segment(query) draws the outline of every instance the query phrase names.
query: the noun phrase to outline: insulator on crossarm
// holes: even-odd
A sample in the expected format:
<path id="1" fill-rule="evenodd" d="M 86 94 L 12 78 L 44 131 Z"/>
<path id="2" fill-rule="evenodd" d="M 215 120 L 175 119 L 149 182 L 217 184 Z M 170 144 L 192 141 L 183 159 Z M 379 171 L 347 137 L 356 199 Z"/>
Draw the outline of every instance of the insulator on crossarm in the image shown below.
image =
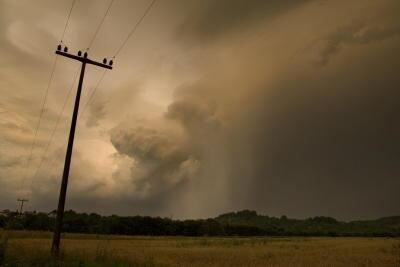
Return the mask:
<path id="1" fill-rule="evenodd" d="M 64 47 L 64 52 L 67 53 L 68 51 L 68 47 Z"/>
<path id="2" fill-rule="evenodd" d="M 113 64 L 113 60 L 110 60 L 109 65 L 112 66 Z"/>
<path id="3" fill-rule="evenodd" d="M 84 58 L 87 58 L 88 54 L 86 51 L 84 54 Z"/>
<path id="4" fill-rule="evenodd" d="M 57 50 L 60 51 L 61 51 L 62 47 L 60 43 L 57 47 Z"/>
<path id="5" fill-rule="evenodd" d="M 78 51 L 78 56 L 81 56 L 82 54 L 82 52 L 80 51 Z"/>
<path id="6" fill-rule="evenodd" d="M 105 57 L 103 60 L 103 64 L 107 64 L 107 59 Z"/>

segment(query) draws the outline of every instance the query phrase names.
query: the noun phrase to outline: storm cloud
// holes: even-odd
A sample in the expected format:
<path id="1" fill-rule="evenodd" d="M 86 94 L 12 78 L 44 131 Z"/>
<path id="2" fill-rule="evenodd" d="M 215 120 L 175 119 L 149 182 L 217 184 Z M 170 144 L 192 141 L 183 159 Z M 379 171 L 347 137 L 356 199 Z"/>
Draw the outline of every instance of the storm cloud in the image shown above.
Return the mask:
<path id="1" fill-rule="evenodd" d="M 136 35 L 101 86 L 91 104 L 80 118 L 72 168 L 68 208 L 106 213 L 158 215 L 191 218 L 214 216 L 223 212 L 247 208 L 271 215 L 297 217 L 324 215 L 345 219 L 371 218 L 399 213 L 400 127 L 396 120 L 400 117 L 398 61 L 400 38 L 399 3 L 393 0 L 353 1 L 186 1 L 174 0 L 170 4 L 159 2 Z M 56 200 L 69 120 L 65 114 L 48 157 L 54 161 L 53 168 L 42 168 L 35 179 L 45 185 L 33 183 L 26 170 L 26 145 L 31 143 L 35 121 L 34 109 L 41 97 L 30 98 L 46 73 L 33 68 L 38 63 L 50 66 L 51 60 L 41 60 L 28 53 L 40 41 L 50 48 L 56 38 L 55 29 L 44 27 L 46 21 L 61 20 L 63 10 L 49 4 L 55 15 L 43 18 L 43 23 L 30 23 L 43 36 L 32 44 L 20 36 L 35 16 L 21 22 L 9 16 L 1 20 L 0 29 L 6 33 L 1 38 L 3 45 L 1 53 L 16 58 L 29 54 L 25 68 L 33 73 L 19 81 L 19 64 L 0 71 L 2 93 L 5 105 L 0 108 L 13 111 L 13 115 L 6 116 L 1 112 L 1 141 L 4 145 L 0 158 L 0 208 L 7 208 L 16 196 L 28 191 L 35 209 L 51 209 Z M 96 56 L 115 48 L 109 37 L 111 33 L 118 41 L 130 28 L 125 26 L 147 5 L 145 1 L 121 2 L 114 5 L 99 40 L 105 41 L 92 53 Z M 32 160 L 32 167 L 37 164 L 66 93 L 68 78 L 57 76 Z M 89 27 L 77 30 L 87 19 L 83 14 L 84 8 L 95 4 L 91 1 L 82 1 L 70 21 L 76 27 L 68 33 L 75 46 L 85 47 Z M 100 74 L 93 69 L 88 72 L 87 88 L 93 88 Z M 72 77 L 75 69 L 61 60 L 62 70 Z M 19 6 L 5 1 L 6 9 L 13 14 Z M 102 7 L 97 7 L 94 14 L 101 17 Z M 71 111 L 72 102 L 68 102 L 66 114 Z M 21 96 L 15 93 L 16 87 L 22 91 Z M 24 187 L 23 181 L 28 181 L 28 188 Z M 85 90 L 83 98 L 90 96 Z"/>
<path id="2" fill-rule="evenodd" d="M 196 41 L 211 41 L 230 34 L 234 34 L 249 27 L 251 27 L 262 20 L 271 20 L 277 16 L 284 14 L 297 7 L 309 1 L 307 0 L 296 0 L 292 1 L 288 0 L 280 1 L 279 0 L 265 1 L 249 0 L 251 1 L 235 0 L 212 1 L 208 0 L 193 4 L 193 9 L 197 10 L 187 18 L 180 29 L 180 33 L 185 36 L 193 38 Z"/>

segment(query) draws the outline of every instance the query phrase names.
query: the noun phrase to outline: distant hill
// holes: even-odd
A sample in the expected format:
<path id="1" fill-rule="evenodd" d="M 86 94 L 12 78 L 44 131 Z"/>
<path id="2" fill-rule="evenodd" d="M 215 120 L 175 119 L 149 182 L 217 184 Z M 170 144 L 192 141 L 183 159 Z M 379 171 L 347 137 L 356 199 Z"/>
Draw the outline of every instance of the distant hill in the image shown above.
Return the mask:
<path id="1" fill-rule="evenodd" d="M 375 220 L 356 221 L 346 222 L 342 222 L 330 217 L 318 216 L 302 220 L 298 219 L 290 219 L 285 216 L 281 216 L 280 218 L 261 215 L 254 211 L 246 210 L 223 214 L 215 218 L 217 221 L 223 225 L 238 226 L 255 227 L 261 230 L 267 235 L 282 235 L 327 236 L 400 236 L 400 216 L 385 217 Z"/>
<path id="2" fill-rule="evenodd" d="M 144 235 L 157 236 L 161 235 L 174 236 L 375 236 L 400 237 L 400 216 L 387 217 L 373 220 L 342 222 L 330 217 L 319 216 L 306 219 L 293 219 L 282 216 L 278 218 L 258 214 L 254 211 L 246 210 L 223 214 L 215 218 L 196 220 L 174 220 L 167 218 L 140 216 L 103 216 L 93 213 L 78 213 L 71 210 L 64 213 L 64 232 L 126 235 Z M 17 212 L 3 211 L 0 217 L 0 228 L 15 229 L 40 230 L 49 231 L 53 229 L 55 213 L 31 212 L 26 212 L 21 216 Z"/>

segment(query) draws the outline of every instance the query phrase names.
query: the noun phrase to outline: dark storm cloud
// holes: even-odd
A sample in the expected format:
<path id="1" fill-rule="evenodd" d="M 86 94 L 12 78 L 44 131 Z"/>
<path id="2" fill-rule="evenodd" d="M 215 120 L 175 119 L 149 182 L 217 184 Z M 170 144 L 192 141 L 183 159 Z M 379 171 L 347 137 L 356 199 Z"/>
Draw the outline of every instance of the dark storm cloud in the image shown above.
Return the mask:
<path id="1" fill-rule="evenodd" d="M 358 57 L 357 60 L 344 62 L 335 69 L 329 70 L 335 75 L 325 74 L 316 69 L 317 75 L 297 75 L 295 82 L 287 81 L 275 88 L 267 88 L 276 92 L 271 95 L 259 96 L 250 117 L 245 117 L 240 127 L 248 129 L 247 134 L 241 133 L 241 137 L 234 133 L 233 142 L 240 143 L 246 142 L 250 147 L 253 174 L 249 175 L 233 165 L 232 175 L 236 183 L 233 195 L 247 197 L 247 205 L 272 214 L 284 213 L 296 216 L 311 216 L 315 214 L 323 214 L 347 219 L 354 218 L 378 217 L 382 214 L 398 214 L 400 163 L 400 127 L 397 121 L 400 116 L 400 107 L 398 103 L 400 78 L 396 71 L 400 66 L 400 62 L 392 56 L 399 52 L 400 40 L 398 38 L 385 48 L 366 57 Z M 251 193 L 247 195 L 241 189 L 243 185 L 243 176 L 250 180 L 247 184 Z M 235 155 L 235 148 L 230 148 L 231 155 Z"/>
<path id="2" fill-rule="evenodd" d="M 197 89 L 190 86 L 186 86 L 176 90 L 174 100 L 167 108 L 166 118 L 179 121 L 184 127 L 187 130 L 192 134 L 199 134 L 201 135 L 213 132 L 221 126 L 221 123 L 217 115 L 217 103 L 209 99 L 203 95 L 199 94 L 206 86 L 202 84 L 196 84 Z"/>
<path id="3" fill-rule="evenodd" d="M 352 24 L 341 27 L 327 37 L 320 40 L 315 45 L 310 48 L 312 50 L 318 50 L 319 46 L 320 52 L 319 58 L 315 62 L 320 65 L 325 65 L 329 62 L 330 58 L 340 51 L 344 46 L 353 45 L 365 45 L 374 42 L 382 41 L 389 38 L 394 38 L 400 34 L 400 25 L 376 25 L 369 23 L 357 22 L 353 22 Z"/>
<path id="4" fill-rule="evenodd" d="M 112 141 L 118 152 L 139 160 L 142 164 L 148 161 L 155 166 L 154 171 L 140 178 L 144 181 L 154 181 L 153 177 L 158 177 L 157 184 L 176 169 L 190 154 L 200 163 L 197 172 L 191 174 L 180 187 L 163 191 L 165 200 L 181 194 L 181 204 L 169 209 L 175 211 L 189 208 L 192 212 L 182 214 L 208 216 L 224 211 L 248 208 L 272 215 L 286 215 L 298 217 L 321 215 L 334 216 L 343 219 L 378 217 L 387 214 L 398 214 L 398 195 L 400 168 L 400 145 L 399 141 L 400 127 L 395 122 L 400 113 L 396 100 L 400 97 L 397 89 L 400 82 L 396 71 L 400 66 L 394 55 L 399 53 L 398 22 L 377 19 L 355 23 L 341 22 L 328 33 L 323 35 L 311 50 L 319 56 L 318 66 L 310 66 L 308 55 L 302 55 L 294 58 L 291 65 L 284 67 L 271 84 L 267 70 L 276 66 L 264 64 L 275 55 L 264 55 L 263 43 L 269 41 L 258 36 L 253 39 L 249 34 L 248 44 L 255 40 L 262 43 L 242 49 L 232 48 L 232 55 L 219 65 L 207 66 L 207 76 L 192 84 L 179 87 L 165 114 L 165 119 L 178 122 L 186 134 L 178 138 L 170 136 L 156 124 L 143 130 L 119 128 L 120 132 L 112 137 Z M 267 2 L 254 2 L 254 6 L 240 7 L 244 3 L 236 0 L 226 13 L 215 7 L 215 17 L 213 6 L 220 7 L 218 2 L 207 3 L 197 17 L 188 19 L 186 29 L 193 37 L 208 40 L 219 38 L 220 43 L 204 54 L 212 58 L 214 51 L 223 51 L 225 33 L 240 35 L 242 30 L 256 24 L 268 25 L 267 16 L 273 17 L 299 5 L 303 2 L 272 2 L 271 13 L 256 13 L 266 8 Z M 237 103 L 229 102 L 230 97 L 237 94 L 246 96 Z M 231 65 L 241 65 L 238 75 L 229 73 Z M 283 57 L 287 54 L 286 47 L 275 52 Z M 228 120 L 219 116 L 231 112 Z M 182 151 L 182 158 L 174 156 L 177 151 Z M 333 60 L 336 64 L 325 64 Z"/>
<path id="5" fill-rule="evenodd" d="M 201 5 L 195 6 L 195 9 L 191 15 L 185 21 L 181 29 L 181 34 L 190 36 L 197 41 L 200 40 L 209 41 L 217 38 L 223 35 L 248 27 L 262 19 L 272 19 L 277 16 L 285 13 L 309 1 L 310 0 L 271 0 L 267 1 L 251 0 L 220 0 L 218 1 L 209 0 L 201 2 Z"/>

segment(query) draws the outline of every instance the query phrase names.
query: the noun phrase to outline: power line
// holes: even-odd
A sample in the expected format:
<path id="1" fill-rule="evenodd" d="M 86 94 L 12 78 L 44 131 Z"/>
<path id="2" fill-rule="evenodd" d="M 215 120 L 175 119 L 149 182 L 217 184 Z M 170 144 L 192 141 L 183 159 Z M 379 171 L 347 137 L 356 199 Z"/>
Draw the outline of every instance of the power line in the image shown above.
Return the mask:
<path id="1" fill-rule="evenodd" d="M 40 110 L 39 117 L 35 130 L 34 135 L 34 139 L 33 139 L 28 159 L 27 164 L 27 169 L 29 169 L 30 164 L 33 154 L 34 149 L 36 144 L 36 141 L 41 122 L 43 116 L 44 110 L 47 100 L 50 87 L 53 80 L 54 74 L 56 68 L 58 57 L 56 54 L 54 62 L 51 69 L 49 80 L 46 87 L 43 102 Z M 73 8 L 75 4 L 76 0 L 73 0 L 71 7 L 68 13 L 67 19 L 61 37 L 61 42 L 63 42 L 63 39 L 65 35 L 69 22 Z"/>
<path id="2" fill-rule="evenodd" d="M 81 115 L 82 116 L 89 105 L 90 102 L 93 98 L 100 84 L 103 80 L 107 72 L 108 71 L 104 70 L 101 76 L 96 85 L 93 89 L 89 95 L 89 97 L 84 106 L 82 110 Z"/>
<path id="3" fill-rule="evenodd" d="M 54 138 L 55 134 L 60 122 L 60 120 L 62 116 L 72 91 L 77 80 L 79 75 L 79 68 L 76 73 L 75 77 L 71 86 L 64 101 L 63 105 L 59 113 L 57 120 L 53 129 L 49 140 L 43 153 L 43 155 L 34 175 L 33 178 L 34 180 L 37 175 L 43 163 L 47 156 L 48 150 Z"/>
<path id="4" fill-rule="evenodd" d="M 135 33 L 137 29 L 140 25 L 143 20 L 149 12 L 157 0 L 152 0 L 152 1 L 145 11 L 142 16 L 134 26 L 131 31 L 126 38 L 120 47 L 119 47 L 114 55 L 114 58 L 117 57 L 120 52 L 129 40 L 131 36 Z"/>
<path id="5" fill-rule="evenodd" d="M 90 42 L 87 49 L 86 50 L 88 51 L 90 49 L 94 42 L 105 20 L 108 15 L 111 8 L 115 0 L 111 0 L 103 17 L 95 32 L 95 33 Z M 89 96 L 89 100 L 86 103 L 82 110 L 81 114 L 83 114 L 88 104 L 93 97 L 97 89 L 104 77 L 106 73 L 106 71 L 105 69 L 101 77 Z"/>
<path id="6" fill-rule="evenodd" d="M 139 26 L 155 4 L 156 0 L 152 0 L 152 1 L 146 9 L 142 16 L 140 18 L 129 33 L 126 38 L 121 45 L 117 50 L 113 58 L 117 57 L 120 52 L 124 47 L 136 31 Z M 94 97 L 107 72 L 104 70 L 101 76 L 96 85 L 91 92 L 87 101 L 82 110 L 81 114 L 83 115 L 86 110 L 90 104 L 91 101 Z M 115 0 L 111 0 L 103 17 L 95 32 L 95 33 L 89 44 L 88 49 L 92 46 L 105 20 L 108 15 L 111 8 Z M 53 130 L 50 141 L 46 147 L 45 154 L 46 155 L 49 145 L 52 141 L 57 127 L 59 123 L 59 120 L 63 111 L 64 106 L 60 115 L 57 120 L 56 126 Z M 43 157 L 34 177 L 36 176 L 40 168 L 44 161 L 45 157 Z M 70 14 L 72 10 L 76 0 L 74 0 L 71 9 Z M 68 15 L 67 26 L 69 18 L 71 14 Z M 63 34 L 64 36 L 65 29 Z M 64 104 L 65 107 L 65 101 Z"/>
<path id="7" fill-rule="evenodd" d="M 55 167 L 57 162 L 57 158 L 55 156 L 51 162 L 51 164 L 49 164 L 49 171 L 51 174 L 51 172 Z M 65 148 L 67 146 L 68 140 L 69 139 L 66 139 L 62 146 L 59 148 Z"/>
<path id="8" fill-rule="evenodd" d="M 146 9 L 142 16 L 140 18 L 129 33 L 126 38 L 116 52 L 112 58 L 116 58 L 121 51 L 135 32 L 154 5 L 157 0 L 152 0 L 152 1 Z M 83 115 L 83 114 L 87 108 L 94 96 L 100 84 L 103 80 L 107 72 L 105 70 L 103 73 L 97 84 L 92 91 L 91 95 L 90 95 L 88 100 L 85 105 L 81 114 Z"/>
<path id="9" fill-rule="evenodd" d="M 28 159 L 28 168 L 30 164 L 36 142 L 37 137 L 43 115 L 46 102 L 47 102 L 48 92 L 53 79 L 54 73 L 56 68 L 58 57 L 59 56 L 56 56 L 53 64 L 48 83 L 46 88 L 43 102 L 41 107 L 38 121 L 35 129 L 33 142 L 32 143 L 29 156 Z"/>
<path id="10" fill-rule="evenodd" d="M 55 125 L 51 134 L 49 141 L 46 146 L 45 150 L 42 157 L 37 169 L 34 174 L 33 178 L 35 178 L 39 171 L 46 157 L 50 144 L 51 144 L 60 121 L 62 114 L 64 110 L 71 91 L 72 91 L 72 86 L 68 93 L 67 97 L 60 112 Z M 91 47 L 95 40 L 111 8 L 113 3 L 116 0 L 111 0 L 103 17 L 95 32 L 95 33 L 88 46 L 87 51 Z M 61 39 L 61 43 L 63 43 L 63 39 L 65 35 L 74 6 L 77 0 L 73 0 L 71 7 L 68 14 L 67 19 L 62 35 Z M 31 149 L 31 154 L 29 158 L 29 162 L 32 156 L 33 152 L 33 149 Z M 73 85 L 79 74 L 79 72 L 78 72 L 75 79 L 74 80 Z M 35 131 L 35 140 L 36 138 L 37 133 Z M 95 90 L 96 89 L 100 82 L 96 86 Z M 46 93 L 46 97 L 47 99 L 47 95 Z M 41 115 L 42 117 L 42 113 L 41 111 Z M 104 76 L 105 72 L 103 75 Z"/>
<path id="11" fill-rule="evenodd" d="M 117 57 L 118 55 L 136 31 L 152 8 L 157 0 L 153 0 L 146 9 L 142 16 L 140 18 L 129 33 L 126 38 L 121 45 L 117 50 L 113 58 Z M 111 0 L 103 17 L 95 32 L 95 33 L 89 44 L 88 49 L 92 46 L 105 20 L 108 15 L 111 8 L 115 0 Z M 94 88 L 89 96 L 89 98 L 84 107 L 81 114 L 84 114 L 85 111 L 94 97 L 96 92 L 104 78 L 107 72 L 104 70 L 102 75 Z M 60 118 L 65 106 L 66 102 L 64 102 L 64 106 L 57 120 L 56 126 L 53 131 L 51 137 L 50 141 L 47 146 L 45 151 L 47 152 L 49 145 L 52 141 L 55 131 L 59 123 Z M 67 28 L 72 11 L 75 4 L 76 0 L 73 0 L 71 8 L 69 13 L 67 19 L 66 25 L 63 32 L 62 38 L 64 37 L 66 29 Z M 44 158 L 42 158 L 39 168 L 44 160 Z M 36 171 L 35 176 L 38 171 Z"/>
<path id="12" fill-rule="evenodd" d="M 61 37 L 61 41 L 59 42 L 63 43 L 63 40 L 68 26 L 69 22 L 72 12 L 73 9 L 75 4 L 76 0 L 73 0 L 72 3 L 71 7 L 68 14 L 66 23 Z"/>
<path id="13" fill-rule="evenodd" d="M 99 31 L 103 24 L 109 12 L 114 1 L 115 0 L 111 0 L 105 13 L 101 21 L 96 30 L 94 35 L 89 44 L 87 49 L 88 51 L 91 47 L 97 36 Z"/>
<path id="14" fill-rule="evenodd" d="M 38 168 L 34 174 L 34 178 L 35 178 L 45 158 L 50 145 L 54 137 L 56 131 L 58 127 L 59 122 L 66 105 L 67 101 L 72 90 L 74 84 L 77 79 L 79 74 L 79 69 L 74 80 L 71 88 L 69 91 L 62 108 L 57 119 L 57 121 L 54 128 L 53 129 L 51 136 L 47 145 Z M 115 0 L 111 0 L 105 13 L 105 14 L 102 19 L 96 30 L 94 35 L 89 44 L 88 49 L 90 48 L 95 40 L 96 37 L 106 18 L 110 10 L 112 5 Z M 68 14 L 66 23 L 63 32 L 61 39 L 61 43 L 63 43 L 63 39 L 65 35 L 67 27 L 68 26 L 72 11 L 74 6 L 77 0 L 73 0 L 71 7 Z"/>

